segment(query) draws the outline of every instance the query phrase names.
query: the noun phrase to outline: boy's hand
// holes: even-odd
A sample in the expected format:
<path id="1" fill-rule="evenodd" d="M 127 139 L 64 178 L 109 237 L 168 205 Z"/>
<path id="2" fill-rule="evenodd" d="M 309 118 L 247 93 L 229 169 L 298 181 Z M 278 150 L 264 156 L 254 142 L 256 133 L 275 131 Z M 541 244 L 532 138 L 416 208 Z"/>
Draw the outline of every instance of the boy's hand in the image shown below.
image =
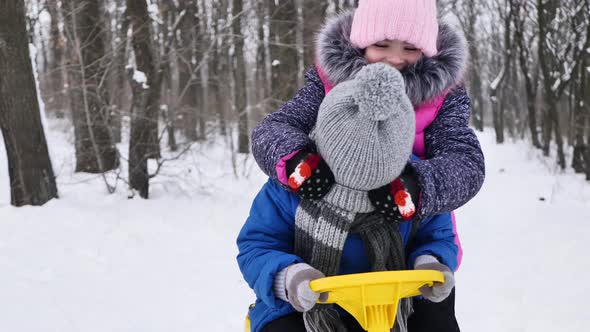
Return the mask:
<path id="1" fill-rule="evenodd" d="M 291 190 L 302 198 L 307 199 L 319 200 L 325 196 L 331 189 L 335 181 L 334 175 L 324 160 L 319 155 L 305 151 L 301 151 L 287 161 L 286 170 L 289 177 L 289 186 Z"/>
<path id="2" fill-rule="evenodd" d="M 416 176 L 414 172 L 410 167 L 406 167 L 400 176 L 392 182 L 382 187 L 369 191 L 368 195 L 370 200 L 377 211 L 384 216 L 387 221 L 397 222 L 408 221 L 412 219 L 417 209 L 419 195 L 419 191 Z"/>
<path id="3" fill-rule="evenodd" d="M 285 279 L 287 298 L 296 311 L 303 312 L 308 311 L 314 307 L 321 294 L 312 290 L 309 285 L 310 281 L 325 277 L 325 275 L 320 271 L 305 263 L 299 263 L 288 267 Z"/>
<path id="4" fill-rule="evenodd" d="M 434 270 L 442 272 L 445 279 L 444 283 L 435 282 L 432 287 L 426 286 L 421 287 L 420 291 L 425 298 L 433 302 L 440 303 L 448 297 L 455 285 L 454 273 L 445 265 L 439 262 L 435 257 L 428 255 L 422 255 L 417 258 L 414 265 L 414 270 Z"/>

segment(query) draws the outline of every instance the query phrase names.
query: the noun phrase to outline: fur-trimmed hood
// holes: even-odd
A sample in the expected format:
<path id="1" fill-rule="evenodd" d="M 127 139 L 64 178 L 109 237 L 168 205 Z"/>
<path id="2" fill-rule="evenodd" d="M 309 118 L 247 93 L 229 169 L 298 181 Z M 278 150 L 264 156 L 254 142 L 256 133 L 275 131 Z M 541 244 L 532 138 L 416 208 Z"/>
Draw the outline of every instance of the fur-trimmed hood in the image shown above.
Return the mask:
<path id="1" fill-rule="evenodd" d="M 406 91 L 413 105 L 419 105 L 436 97 L 461 82 L 466 71 L 468 59 L 468 48 L 466 39 L 463 32 L 444 22 L 439 22 L 439 32 L 437 45 L 439 52 L 433 57 L 429 58 L 425 56 L 415 64 L 406 68 L 401 71 L 406 84 Z M 353 78 L 363 66 L 367 64 L 362 49 L 353 47 L 350 38 L 350 34 L 354 15 L 354 11 L 346 11 L 328 20 L 318 34 L 316 44 L 316 54 L 317 64 L 331 84 L 334 85 Z"/>

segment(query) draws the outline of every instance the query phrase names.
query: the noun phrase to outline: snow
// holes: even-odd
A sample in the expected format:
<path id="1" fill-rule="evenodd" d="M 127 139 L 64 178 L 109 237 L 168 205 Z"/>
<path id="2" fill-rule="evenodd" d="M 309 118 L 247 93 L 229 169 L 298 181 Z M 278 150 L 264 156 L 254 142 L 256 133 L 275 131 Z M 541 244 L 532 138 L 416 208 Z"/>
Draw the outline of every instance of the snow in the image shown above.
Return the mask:
<path id="1" fill-rule="evenodd" d="M 164 24 L 159 15 L 159 9 L 157 4 L 153 3 L 152 4 L 150 0 L 146 0 L 147 4 L 148 13 L 151 19 L 158 23 L 159 24 Z"/>
<path id="2" fill-rule="evenodd" d="M 500 73 L 497 76 L 490 85 L 490 89 L 492 90 L 496 90 L 499 84 L 500 84 L 504 77 L 506 69 L 505 66 L 503 66 Z"/>
<path id="3" fill-rule="evenodd" d="M 585 254 L 590 233 L 590 184 L 586 183 L 583 177 L 569 170 L 563 174 L 555 170 L 555 162 L 541 157 L 540 153 L 521 143 L 515 145 L 495 146 L 490 132 L 480 136 L 486 157 L 487 178 L 481 193 L 457 213 L 458 225 L 465 253 L 463 265 L 457 276 L 457 315 L 464 331 L 587 331 L 588 316 L 586 300 L 590 294 L 590 288 L 584 285 L 590 271 L 590 262 Z"/>
<path id="4" fill-rule="evenodd" d="M 162 173 L 151 182 L 152 198 L 148 201 L 138 199 L 128 200 L 125 186 L 120 182 L 118 192 L 108 196 L 101 178 L 94 175 L 73 173 L 75 164 L 71 133 L 57 134 L 69 125 L 65 122 L 51 122 L 53 140 L 57 145 L 52 156 L 61 196 L 42 207 L 12 208 L 10 202 L 6 159 L 3 142 L 0 138 L 0 313 L 0 330 L 31 331 L 200 331 L 206 325 L 213 331 L 234 331 L 241 328 L 246 307 L 251 299 L 249 291 L 242 280 L 235 260 L 236 250 L 235 239 L 255 194 L 265 179 L 256 169 L 252 159 L 240 160 L 238 174 L 251 175 L 235 180 L 230 162 L 231 157 L 223 143 L 194 147 L 181 161 L 165 165 Z M 172 154 L 164 151 L 164 158 Z"/>
<path id="5" fill-rule="evenodd" d="M 47 131 L 47 118 L 45 108 L 45 104 L 42 98 L 41 99 L 41 94 L 39 78 L 37 67 L 37 61 L 35 61 L 37 54 L 37 49 L 33 43 L 29 44 L 29 49 L 32 68 L 32 73 L 33 73 L 36 91 L 39 108 L 42 125 L 45 131 Z"/>
<path id="6" fill-rule="evenodd" d="M 38 16 L 39 23 L 43 25 L 46 25 L 50 24 L 51 20 L 51 16 L 47 10 L 44 10 L 40 12 Z"/>
<path id="7" fill-rule="evenodd" d="M 557 92 L 557 90 L 561 84 L 561 79 L 557 79 L 554 83 L 552 87 L 551 86 L 551 90 L 555 92 L 556 90 Z"/>
<path id="8" fill-rule="evenodd" d="M 114 331 L 242 331 L 244 315 L 254 297 L 237 268 L 235 239 L 257 191 L 266 180 L 251 158 L 237 160 L 237 179 L 231 166 L 231 156 L 223 141 L 196 145 L 178 161 L 169 162 L 151 184 L 152 198 L 128 200 L 124 185 L 120 184 L 116 194 L 108 195 L 99 176 L 73 173 L 74 163 L 71 129 L 66 122 L 50 119 L 49 134 L 54 145 L 52 155 L 61 197 L 41 207 L 10 207 L 4 144 L 0 140 L 0 330 L 25 332 L 50 331 Z M 544 158 L 523 143 L 495 146 L 493 133 L 489 131 L 480 135 L 487 162 L 487 180 L 479 195 L 457 212 L 458 225 L 465 253 L 463 263 L 457 275 L 457 315 L 463 331 L 527 331 L 543 332 L 564 331 L 577 332 L 588 331 L 587 301 L 590 290 L 585 284 L 590 270 L 585 244 L 590 236 L 590 187 L 580 175 L 555 170 L 553 160 Z"/>
<path id="9" fill-rule="evenodd" d="M 147 89 L 150 87 L 147 84 L 147 78 L 144 72 L 135 69 L 133 76 L 133 80 L 140 84 L 142 84 L 142 88 Z"/>
<path id="10" fill-rule="evenodd" d="M 281 64 L 280 60 L 276 59 L 275 58 L 272 62 L 271 66 L 272 64 L 272 68 L 273 67 L 279 66 Z"/>

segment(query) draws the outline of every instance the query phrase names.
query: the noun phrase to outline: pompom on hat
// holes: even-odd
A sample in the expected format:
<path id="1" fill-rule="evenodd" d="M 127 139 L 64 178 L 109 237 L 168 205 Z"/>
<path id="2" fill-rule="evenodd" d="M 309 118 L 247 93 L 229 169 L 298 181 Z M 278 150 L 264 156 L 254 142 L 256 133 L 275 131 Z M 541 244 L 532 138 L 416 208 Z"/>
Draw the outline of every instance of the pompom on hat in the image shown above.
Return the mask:
<path id="1" fill-rule="evenodd" d="M 316 124 L 311 134 L 319 153 L 334 173 L 336 184 L 357 191 L 368 191 L 382 186 L 392 181 L 400 175 L 411 155 L 415 132 L 415 116 L 413 107 L 406 94 L 403 77 L 396 69 L 386 64 L 379 63 L 365 66 L 354 79 L 337 85 L 324 99 L 320 107 Z"/>

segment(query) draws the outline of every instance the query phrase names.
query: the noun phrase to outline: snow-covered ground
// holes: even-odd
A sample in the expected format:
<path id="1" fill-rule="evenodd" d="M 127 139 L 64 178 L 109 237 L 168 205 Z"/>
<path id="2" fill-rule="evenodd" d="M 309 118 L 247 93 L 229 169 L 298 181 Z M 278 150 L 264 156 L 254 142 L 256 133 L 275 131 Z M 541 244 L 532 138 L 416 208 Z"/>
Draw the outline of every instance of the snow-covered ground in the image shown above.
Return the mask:
<path id="1" fill-rule="evenodd" d="M 458 226 L 465 254 L 463 264 L 457 276 L 457 304 L 458 318 L 464 331 L 517 331 L 522 332 L 589 331 L 590 321 L 588 306 L 590 295 L 590 265 L 588 241 L 590 237 L 590 184 L 584 181 L 584 177 L 572 174 L 571 170 L 563 174 L 558 171 L 555 162 L 542 158 L 538 152 L 521 143 L 502 146 L 495 145 L 492 131 L 480 136 L 486 158 L 487 177 L 481 192 L 469 203 L 457 212 Z"/>
<path id="2" fill-rule="evenodd" d="M 24 332 L 213 331 L 241 331 L 246 307 L 254 298 L 237 268 L 235 239 L 255 194 L 266 179 L 251 160 L 237 159 L 237 178 L 232 170 L 231 156 L 222 142 L 196 146 L 182 160 L 169 163 L 152 183 L 152 198 L 146 201 L 139 199 L 128 200 L 123 182 L 115 194 L 108 195 L 101 177 L 73 173 L 74 161 L 71 134 L 61 134 L 68 127 L 65 122 L 50 120 L 48 137 L 61 197 L 41 207 L 14 208 L 10 206 L 4 147 L 0 137 L 0 331 Z M 523 143 L 495 146 L 491 131 L 480 135 L 486 156 L 488 174 L 484 187 L 478 196 L 458 212 L 458 224 L 465 252 L 463 264 L 457 275 L 457 312 L 463 331 L 583 332 L 588 330 L 590 319 L 586 309 L 590 293 L 589 279 L 590 266 L 585 241 L 590 238 L 590 187 L 581 176 L 556 171 L 552 162 L 542 158 Z"/>

